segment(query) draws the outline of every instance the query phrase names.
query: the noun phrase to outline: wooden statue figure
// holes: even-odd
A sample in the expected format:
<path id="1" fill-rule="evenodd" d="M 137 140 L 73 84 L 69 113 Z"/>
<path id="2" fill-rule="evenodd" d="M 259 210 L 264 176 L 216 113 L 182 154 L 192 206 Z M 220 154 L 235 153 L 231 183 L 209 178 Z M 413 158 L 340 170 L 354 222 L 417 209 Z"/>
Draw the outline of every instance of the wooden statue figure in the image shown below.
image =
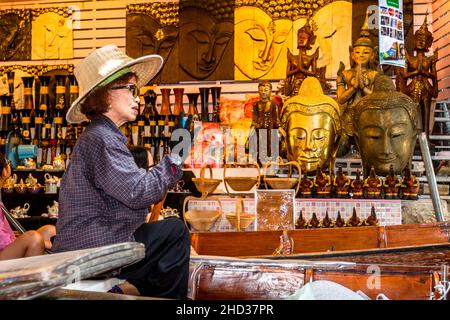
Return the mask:
<path id="1" fill-rule="evenodd" d="M 377 176 L 375 172 L 375 168 L 372 166 L 370 170 L 370 174 L 369 175 L 364 181 L 364 185 L 366 196 L 367 198 L 372 199 L 377 199 L 381 198 L 382 184 L 381 178 L 377 177 Z"/>
<path id="2" fill-rule="evenodd" d="M 289 97 L 297 95 L 302 82 L 306 77 L 311 76 L 318 78 L 324 90 L 328 89 L 325 78 L 326 67 L 317 68 L 317 63 L 319 56 L 319 48 L 317 48 L 313 54 L 309 55 L 308 56 L 307 51 L 311 50 L 316 40 L 316 36 L 314 32 L 317 28 L 316 24 L 308 17 L 306 24 L 298 30 L 297 37 L 298 43 L 297 47 L 299 51 L 298 55 L 292 54 L 288 48 L 287 53 L 287 70 L 283 90 L 285 96 Z"/>
<path id="3" fill-rule="evenodd" d="M 366 220 L 365 218 L 364 225 L 369 226 L 377 226 L 378 224 L 378 220 L 376 216 L 375 207 L 372 205 L 371 209 L 371 213 L 367 219 Z"/>
<path id="4" fill-rule="evenodd" d="M 343 174 L 342 167 L 339 167 L 338 170 L 337 174 L 334 178 L 334 182 L 333 183 L 335 190 L 337 198 L 347 198 L 349 197 L 350 185 L 351 181 L 350 180 L 347 176 Z"/>
<path id="5" fill-rule="evenodd" d="M 307 177 L 307 173 L 305 171 L 300 182 L 300 193 L 303 198 L 310 198 L 312 197 L 312 193 L 313 187 L 314 186 L 313 181 L 312 181 Z"/>
<path id="6" fill-rule="evenodd" d="M 345 66 L 341 61 L 336 80 L 336 89 L 337 99 L 343 113 L 342 120 L 345 138 L 341 147 L 344 151 L 350 147 L 350 138 L 353 134 L 354 129 L 352 121 L 353 117 L 355 103 L 362 97 L 371 93 L 374 79 L 378 73 L 374 59 L 375 55 L 375 48 L 370 38 L 370 34 L 367 23 L 368 19 L 366 15 L 366 19 L 361 30 L 360 36 L 350 48 L 350 59 L 351 65 L 350 69 L 344 70 Z"/>
<path id="7" fill-rule="evenodd" d="M 361 226 L 363 222 L 360 220 L 356 213 L 356 210 L 354 206 L 353 211 L 351 218 L 347 221 L 346 226 L 351 227 L 356 227 Z"/>
<path id="8" fill-rule="evenodd" d="M 303 211 L 300 211 L 299 216 L 295 224 L 295 228 L 298 229 L 303 229 L 307 228 L 308 223 L 307 222 L 304 218 L 302 212 Z"/>
<path id="9" fill-rule="evenodd" d="M 417 200 L 420 189 L 420 183 L 418 179 L 413 175 L 412 175 L 409 167 L 405 167 L 404 171 L 403 172 L 403 177 L 401 182 L 402 198 L 406 200 Z"/>
<path id="10" fill-rule="evenodd" d="M 356 173 L 356 178 L 353 180 L 351 182 L 350 187 L 351 185 L 352 198 L 359 199 L 363 198 L 364 196 L 364 190 L 363 185 L 364 187 L 364 182 L 361 178 L 361 173 L 358 169 Z"/>
<path id="11" fill-rule="evenodd" d="M 342 227 L 346 225 L 345 221 L 341 216 L 340 211 L 338 211 L 338 214 L 336 220 L 334 224 L 334 226 L 338 227 Z"/>
<path id="12" fill-rule="evenodd" d="M 327 228 L 333 227 L 334 224 L 332 220 L 329 218 L 328 211 L 326 211 L 326 214 L 324 218 L 321 222 L 320 227 Z"/>
<path id="13" fill-rule="evenodd" d="M 326 198 L 330 196 L 332 187 L 331 178 L 326 174 L 321 171 L 320 167 L 319 167 L 313 181 L 316 192 L 317 199 L 318 198 Z"/>
<path id="14" fill-rule="evenodd" d="M 318 218 L 317 217 L 315 212 L 313 212 L 312 217 L 308 224 L 309 227 L 312 228 L 319 228 L 320 224 L 320 222 Z"/>
<path id="15" fill-rule="evenodd" d="M 414 34 L 416 56 L 410 56 L 406 51 L 406 65 L 404 69 L 397 68 L 397 75 L 396 79 L 397 85 L 397 89 L 411 97 L 419 105 L 421 112 L 421 124 L 422 132 L 425 132 L 428 139 L 430 134 L 429 121 L 430 123 L 431 102 L 432 98 L 438 97 L 438 89 L 436 65 L 438 58 L 438 52 L 437 47 L 432 56 L 427 57 L 425 53 L 429 51 L 433 41 L 433 37 L 427 26 L 427 18 L 425 17 L 423 24 Z"/>
<path id="16" fill-rule="evenodd" d="M 389 199 L 397 199 L 398 197 L 401 184 L 397 176 L 394 172 L 393 166 L 391 163 L 389 175 L 384 178 L 383 182 L 384 198 Z"/>
<path id="17" fill-rule="evenodd" d="M 280 120 L 279 117 L 278 106 L 276 102 L 271 100 L 272 90 L 272 86 L 270 82 L 265 79 L 258 84 L 259 100 L 254 103 L 253 108 L 252 126 L 256 129 L 278 129 Z"/>

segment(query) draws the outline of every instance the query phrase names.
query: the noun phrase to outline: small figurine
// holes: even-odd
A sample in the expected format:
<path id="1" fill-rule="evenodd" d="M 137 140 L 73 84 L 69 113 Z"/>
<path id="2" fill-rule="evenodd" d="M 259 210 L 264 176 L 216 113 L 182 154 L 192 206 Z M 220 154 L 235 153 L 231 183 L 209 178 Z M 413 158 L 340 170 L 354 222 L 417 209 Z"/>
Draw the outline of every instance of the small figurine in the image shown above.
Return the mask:
<path id="1" fill-rule="evenodd" d="M 266 80 L 260 82 L 258 86 L 259 96 L 259 100 L 253 104 L 253 109 L 252 126 L 256 129 L 277 129 L 279 126 L 279 112 L 277 103 L 271 99 L 272 90 L 272 86 L 270 82 Z"/>
<path id="2" fill-rule="evenodd" d="M 303 229 L 307 228 L 307 222 L 304 218 L 302 212 L 303 211 L 300 211 L 299 216 L 296 222 L 295 227 L 297 229 Z"/>
<path id="3" fill-rule="evenodd" d="M 335 222 L 334 225 L 334 226 L 339 227 L 344 227 L 346 223 L 345 224 L 345 220 L 341 217 L 340 211 L 338 211 L 337 217 Z"/>
<path id="4" fill-rule="evenodd" d="M 327 228 L 333 227 L 333 221 L 329 218 L 328 211 L 326 211 L 326 214 L 320 225 L 320 227 Z"/>
<path id="5" fill-rule="evenodd" d="M 382 182 L 380 178 L 376 176 L 375 170 L 373 166 L 372 166 L 370 170 L 369 178 L 368 176 L 364 181 L 364 185 L 366 196 L 367 198 L 372 199 L 377 199 L 381 198 Z"/>
<path id="6" fill-rule="evenodd" d="M 372 92 L 372 88 L 375 77 L 378 73 L 375 61 L 375 46 L 370 37 L 370 33 L 368 25 L 368 15 L 361 29 L 360 36 L 350 48 L 350 58 L 351 68 L 345 70 L 345 64 L 341 62 L 337 74 L 336 83 L 336 87 L 337 100 L 343 111 L 342 120 L 344 133 L 340 153 L 345 153 L 354 142 L 352 137 L 354 133 L 353 121 L 354 107 L 358 100 Z"/>
<path id="7" fill-rule="evenodd" d="M 361 226 L 363 222 L 360 220 L 356 213 L 356 208 L 354 206 L 353 210 L 353 213 L 350 219 L 347 221 L 346 226 L 351 227 L 356 227 Z"/>
<path id="8" fill-rule="evenodd" d="M 315 212 L 313 212 L 311 220 L 309 222 L 308 226 L 311 228 L 318 228 L 320 226 L 320 222 L 318 218 L 317 217 Z"/>
<path id="9" fill-rule="evenodd" d="M 339 167 L 338 170 L 336 177 L 334 177 L 334 182 L 333 184 L 335 188 L 337 198 L 348 198 L 349 196 L 350 184 L 350 180 L 347 176 L 343 174 L 342 167 Z"/>
<path id="10" fill-rule="evenodd" d="M 300 182 L 300 193 L 303 198 L 311 198 L 312 196 L 312 191 L 314 184 L 312 183 L 314 182 L 309 179 L 308 180 L 307 174 L 308 173 L 304 172 L 303 177 Z"/>
<path id="11" fill-rule="evenodd" d="M 304 26 L 299 29 L 297 33 L 299 55 L 292 54 L 288 48 L 287 53 L 287 60 L 288 62 L 286 76 L 284 83 L 283 91 L 285 96 L 289 97 L 297 95 L 300 87 L 304 79 L 309 76 L 317 77 L 321 83 L 324 90 L 328 89 L 328 87 L 325 79 L 326 67 L 317 68 L 317 64 L 319 57 L 319 50 L 318 46 L 313 54 L 309 55 L 307 54 L 307 50 L 311 50 L 316 40 L 316 36 L 314 32 L 317 28 L 317 26 L 309 17 Z"/>
<path id="12" fill-rule="evenodd" d="M 426 133 L 427 139 L 429 139 L 430 131 L 429 122 L 430 124 L 431 102 L 432 98 L 437 98 L 438 94 L 438 84 L 436 64 L 438 60 L 438 49 L 436 48 L 432 56 L 426 56 L 425 54 L 432 45 L 433 39 L 432 33 L 428 30 L 427 23 L 427 16 L 426 14 L 423 24 L 414 34 L 414 39 L 416 55 L 410 55 L 406 51 L 406 64 L 404 69 L 396 68 L 397 74 L 396 78 L 397 84 L 397 89 L 409 96 L 419 105 L 421 117 L 421 124 L 422 132 Z M 408 79 L 411 82 L 407 83 Z"/>
<path id="13" fill-rule="evenodd" d="M 398 178 L 394 173 L 393 165 L 391 163 L 390 167 L 390 171 L 388 176 L 383 180 L 383 184 L 384 196 L 387 199 L 397 199 L 401 184 Z"/>
<path id="14" fill-rule="evenodd" d="M 364 182 L 361 178 L 361 173 L 358 169 L 356 173 L 356 177 L 353 181 L 352 179 L 351 186 L 352 198 L 356 199 L 360 199 L 363 198 L 364 194 L 364 188 L 363 190 Z"/>
<path id="15" fill-rule="evenodd" d="M 316 194 L 318 198 L 327 198 L 331 193 L 331 187 L 332 187 L 331 183 L 331 179 L 327 174 L 323 173 L 319 166 L 316 175 L 314 178 L 314 186 L 316 190 Z"/>
<path id="16" fill-rule="evenodd" d="M 371 213 L 369 217 L 364 221 L 364 225 L 369 226 L 377 226 L 378 224 L 378 220 L 376 216 L 375 209 L 376 208 L 372 205 L 371 209 Z"/>
<path id="17" fill-rule="evenodd" d="M 402 195 L 403 199 L 408 200 L 417 200 L 420 188 L 420 183 L 417 178 L 413 175 L 412 175 L 409 167 L 405 167 L 404 171 L 403 172 L 403 178 L 401 182 Z"/>

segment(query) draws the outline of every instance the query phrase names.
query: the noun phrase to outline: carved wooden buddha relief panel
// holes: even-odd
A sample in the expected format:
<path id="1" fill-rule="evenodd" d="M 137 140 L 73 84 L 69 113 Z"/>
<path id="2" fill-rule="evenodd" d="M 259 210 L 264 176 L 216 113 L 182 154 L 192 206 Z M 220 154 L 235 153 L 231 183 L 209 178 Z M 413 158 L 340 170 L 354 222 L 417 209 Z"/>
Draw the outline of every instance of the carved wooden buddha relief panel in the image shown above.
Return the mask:
<path id="1" fill-rule="evenodd" d="M 17 10 L 4 10 L 0 11 L 0 60 L 4 61 L 25 60 L 30 60 L 31 56 L 31 14 L 30 10 Z"/>
<path id="2" fill-rule="evenodd" d="M 175 83 L 179 81 L 179 69 L 178 65 L 179 55 L 178 45 L 179 27 L 179 2 L 155 2 L 151 3 L 127 5 L 126 26 L 126 54 L 134 58 L 150 54 L 158 54 L 162 56 L 164 60 L 164 64 L 160 73 L 153 82 L 162 83 Z"/>
<path id="3" fill-rule="evenodd" d="M 45 8 L 41 9 L 34 9 L 32 12 L 32 60 L 47 59 L 69 59 L 73 58 L 73 31 L 67 8 Z"/>
<path id="4" fill-rule="evenodd" d="M 233 34 L 234 30 L 233 21 L 234 21 L 233 0 L 221 1 L 205 0 L 201 1 L 181 0 L 180 5 L 179 65 L 180 69 L 180 80 L 184 81 L 195 80 L 225 80 L 234 78 L 233 66 Z"/>
<path id="5" fill-rule="evenodd" d="M 234 45 L 235 55 L 234 64 L 235 80 L 263 79 L 280 79 L 285 77 L 287 62 L 287 47 L 292 48 L 292 21 L 286 18 L 280 19 L 276 19 L 268 12 L 259 7 L 246 5 L 235 8 L 235 34 Z"/>

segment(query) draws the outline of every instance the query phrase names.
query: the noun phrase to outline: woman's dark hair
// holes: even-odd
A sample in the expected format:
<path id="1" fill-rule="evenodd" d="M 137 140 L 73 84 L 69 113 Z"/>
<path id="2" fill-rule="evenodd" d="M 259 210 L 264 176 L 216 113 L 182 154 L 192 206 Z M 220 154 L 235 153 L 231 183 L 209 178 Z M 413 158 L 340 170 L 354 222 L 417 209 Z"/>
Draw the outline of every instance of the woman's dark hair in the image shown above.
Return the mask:
<path id="1" fill-rule="evenodd" d="M 7 161 L 4 153 L 0 152 L 0 176 L 2 173 L 3 169 L 7 167 Z"/>
<path id="2" fill-rule="evenodd" d="M 148 151 L 151 151 L 147 148 L 142 146 L 138 146 L 130 145 L 128 147 L 136 163 L 139 168 L 142 168 L 147 170 L 149 166 Z"/>
<path id="3" fill-rule="evenodd" d="M 98 116 L 103 114 L 107 112 L 110 104 L 108 101 L 108 89 L 118 84 L 124 84 L 128 83 L 131 78 L 136 77 L 135 73 L 128 72 L 109 84 L 108 85 L 99 87 L 93 90 L 80 105 L 80 110 L 87 118 L 91 120 Z"/>

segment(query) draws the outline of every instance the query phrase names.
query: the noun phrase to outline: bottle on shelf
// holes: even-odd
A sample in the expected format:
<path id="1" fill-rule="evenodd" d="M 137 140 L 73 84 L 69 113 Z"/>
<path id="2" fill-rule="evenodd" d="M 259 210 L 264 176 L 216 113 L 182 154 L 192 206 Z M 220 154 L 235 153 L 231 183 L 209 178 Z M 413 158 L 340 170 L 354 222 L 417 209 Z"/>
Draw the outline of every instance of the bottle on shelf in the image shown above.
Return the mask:
<path id="1" fill-rule="evenodd" d="M 210 88 L 199 88 L 201 101 L 201 110 L 200 117 L 203 122 L 208 122 L 209 120 L 209 92 Z"/>
<path id="2" fill-rule="evenodd" d="M 221 87 L 212 87 L 210 88 L 212 99 L 212 109 L 213 107 L 212 114 L 212 122 L 220 122 L 219 119 L 219 109 L 220 103 Z"/>
<path id="3" fill-rule="evenodd" d="M 4 96 L 0 96 L 1 110 L 0 133 L 1 132 L 7 132 L 11 130 L 11 110 L 12 96 L 10 95 L 2 95 Z"/>

